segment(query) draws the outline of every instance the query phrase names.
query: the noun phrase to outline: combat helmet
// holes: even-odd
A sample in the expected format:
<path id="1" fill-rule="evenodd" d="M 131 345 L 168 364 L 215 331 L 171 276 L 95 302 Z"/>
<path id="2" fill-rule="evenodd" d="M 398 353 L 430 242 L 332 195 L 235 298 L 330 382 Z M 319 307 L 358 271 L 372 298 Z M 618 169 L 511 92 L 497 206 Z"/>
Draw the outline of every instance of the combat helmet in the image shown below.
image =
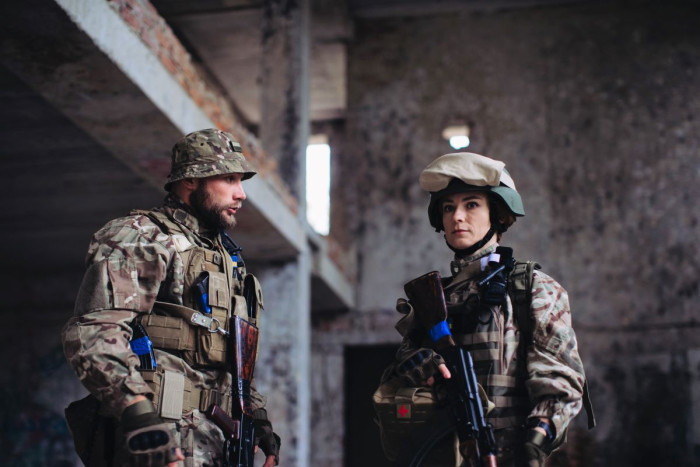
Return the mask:
<path id="1" fill-rule="evenodd" d="M 243 174 L 242 180 L 251 178 L 256 172 L 243 156 L 241 147 L 231 134 L 220 130 L 212 128 L 197 131 L 187 134 L 175 144 L 172 150 L 171 170 L 164 188 L 168 190 L 172 183 L 186 178 L 203 178 L 218 175 L 237 173 Z"/>
<path id="2" fill-rule="evenodd" d="M 420 175 L 419 180 L 420 186 L 431 194 L 428 212 L 430 224 L 439 232 L 444 229 L 440 207 L 440 200 L 444 197 L 451 194 L 468 191 L 484 191 L 489 193 L 507 209 L 514 219 L 525 215 L 522 199 L 516 189 L 513 179 L 505 168 L 505 163 L 474 153 L 463 152 L 446 154 L 437 158 L 426 167 Z M 484 244 L 496 232 L 504 232 L 510 224 L 501 224 L 496 217 L 492 216 L 492 231 L 485 240 Z"/>

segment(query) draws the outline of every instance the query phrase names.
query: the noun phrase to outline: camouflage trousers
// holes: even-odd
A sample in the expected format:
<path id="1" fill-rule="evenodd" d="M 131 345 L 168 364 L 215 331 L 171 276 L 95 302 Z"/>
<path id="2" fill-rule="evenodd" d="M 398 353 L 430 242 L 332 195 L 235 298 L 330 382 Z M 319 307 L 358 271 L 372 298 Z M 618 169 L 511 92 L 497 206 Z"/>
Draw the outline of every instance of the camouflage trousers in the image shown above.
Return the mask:
<path id="1" fill-rule="evenodd" d="M 176 425 L 179 436 L 181 449 L 185 458 L 184 463 L 185 467 L 191 467 L 220 466 L 223 461 L 223 453 L 224 439 L 221 431 L 202 413 L 198 410 L 194 410 L 182 418 Z"/>
<path id="2" fill-rule="evenodd" d="M 187 467 L 213 467 L 223 465 L 223 455 L 224 439 L 220 430 L 201 412 L 196 409 L 171 424 L 171 435 L 177 440 L 185 459 L 178 464 Z M 134 463 L 129 459 L 124 442 L 124 435 L 117 422 L 114 418 L 100 416 L 91 426 L 91 431 L 73 432 L 78 453 L 87 467 L 131 467 Z"/>

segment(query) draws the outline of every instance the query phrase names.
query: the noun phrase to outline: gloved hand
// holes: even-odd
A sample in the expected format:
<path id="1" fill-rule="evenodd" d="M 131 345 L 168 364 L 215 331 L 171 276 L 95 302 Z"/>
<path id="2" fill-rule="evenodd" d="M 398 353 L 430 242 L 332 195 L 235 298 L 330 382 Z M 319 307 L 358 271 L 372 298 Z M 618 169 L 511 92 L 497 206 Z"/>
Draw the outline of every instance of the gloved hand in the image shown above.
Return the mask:
<path id="1" fill-rule="evenodd" d="M 543 449 L 543 445 L 548 442 L 545 435 L 531 428 L 527 430 L 527 437 L 522 449 L 522 453 L 520 457 L 522 461 L 519 465 L 530 467 L 542 467 L 548 454 Z"/>
<path id="2" fill-rule="evenodd" d="M 262 449 L 266 457 L 274 456 L 274 465 L 279 464 L 279 454 L 281 442 L 280 437 L 275 433 L 273 431 L 272 425 L 267 418 L 266 410 L 262 409 L 259 409 L 254 412 L 255 438 L 256 447 Z"/>
<path id="3" fill-rule="evenodd" d="M 412 353 L 397 365 L 396 370 L 397 375 L 402 379 L 404 383 L 410 386 L 421 386 L 425 385 L 429 378 L 435 375 L 438 371 L 439 365 L 444 364 L 444 359 L 438 354 L 431 349 L 421 348 Z"/>
<path id="4" fill-rule="evenodd" d="M 121 424 L 126 440 L 126 446 L 130 456 L 130 464 L 136 466 L 145 466 L 149 467 L 164 466 L 169 463 L 179 460 L 176 450 L 178 445 L 171 432 L 171 424 L 163 421 L 156 411 L 150 400 L 142 400 L 127 407 L 121 417 Z"/>
<path id="5" fill-rule="evenodd" d="M 279 461 L 279 452 L 281 441 L 278 435 L 274 431 L 266 434 L 259 439 L 259 446 L 263 451 L 266 457 L 272 456 L 274 459 L 274 465 L 278 465 Z"/>

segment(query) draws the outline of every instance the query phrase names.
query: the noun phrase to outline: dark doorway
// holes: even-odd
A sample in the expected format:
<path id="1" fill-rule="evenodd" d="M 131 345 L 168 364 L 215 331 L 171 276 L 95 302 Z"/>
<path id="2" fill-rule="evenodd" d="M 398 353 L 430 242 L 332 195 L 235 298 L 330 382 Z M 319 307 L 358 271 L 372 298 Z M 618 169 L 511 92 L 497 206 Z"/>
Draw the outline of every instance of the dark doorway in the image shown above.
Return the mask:
<path id="1" fill-rule="evenodd" d="M 399 345 L 360 345 L 346 346 L 344 351 L 345 373 L 345 467 L 378 467 L 391 465 L 384 456 L 379 439 L 379 430 L 373 420 L 374 414 L 371 398 L 378 385 L 382 372 L 393 360 Z"/>

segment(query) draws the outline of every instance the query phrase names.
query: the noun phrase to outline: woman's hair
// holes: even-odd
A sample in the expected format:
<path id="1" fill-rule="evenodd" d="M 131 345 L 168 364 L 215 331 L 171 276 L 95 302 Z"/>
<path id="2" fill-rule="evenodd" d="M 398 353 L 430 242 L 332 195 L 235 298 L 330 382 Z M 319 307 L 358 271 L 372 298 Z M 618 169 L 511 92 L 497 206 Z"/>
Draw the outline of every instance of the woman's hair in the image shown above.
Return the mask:
<path id="1" fill-rule="evenodd" d="M 490 219 L 492 226 L 497 226 L 497 240 L 500 242 L 502 234 L 507 231 L 510 226 L 515 222 L 516 217 L 500 198 L 488 192 L 488 202 L 490 215 Z"/>

